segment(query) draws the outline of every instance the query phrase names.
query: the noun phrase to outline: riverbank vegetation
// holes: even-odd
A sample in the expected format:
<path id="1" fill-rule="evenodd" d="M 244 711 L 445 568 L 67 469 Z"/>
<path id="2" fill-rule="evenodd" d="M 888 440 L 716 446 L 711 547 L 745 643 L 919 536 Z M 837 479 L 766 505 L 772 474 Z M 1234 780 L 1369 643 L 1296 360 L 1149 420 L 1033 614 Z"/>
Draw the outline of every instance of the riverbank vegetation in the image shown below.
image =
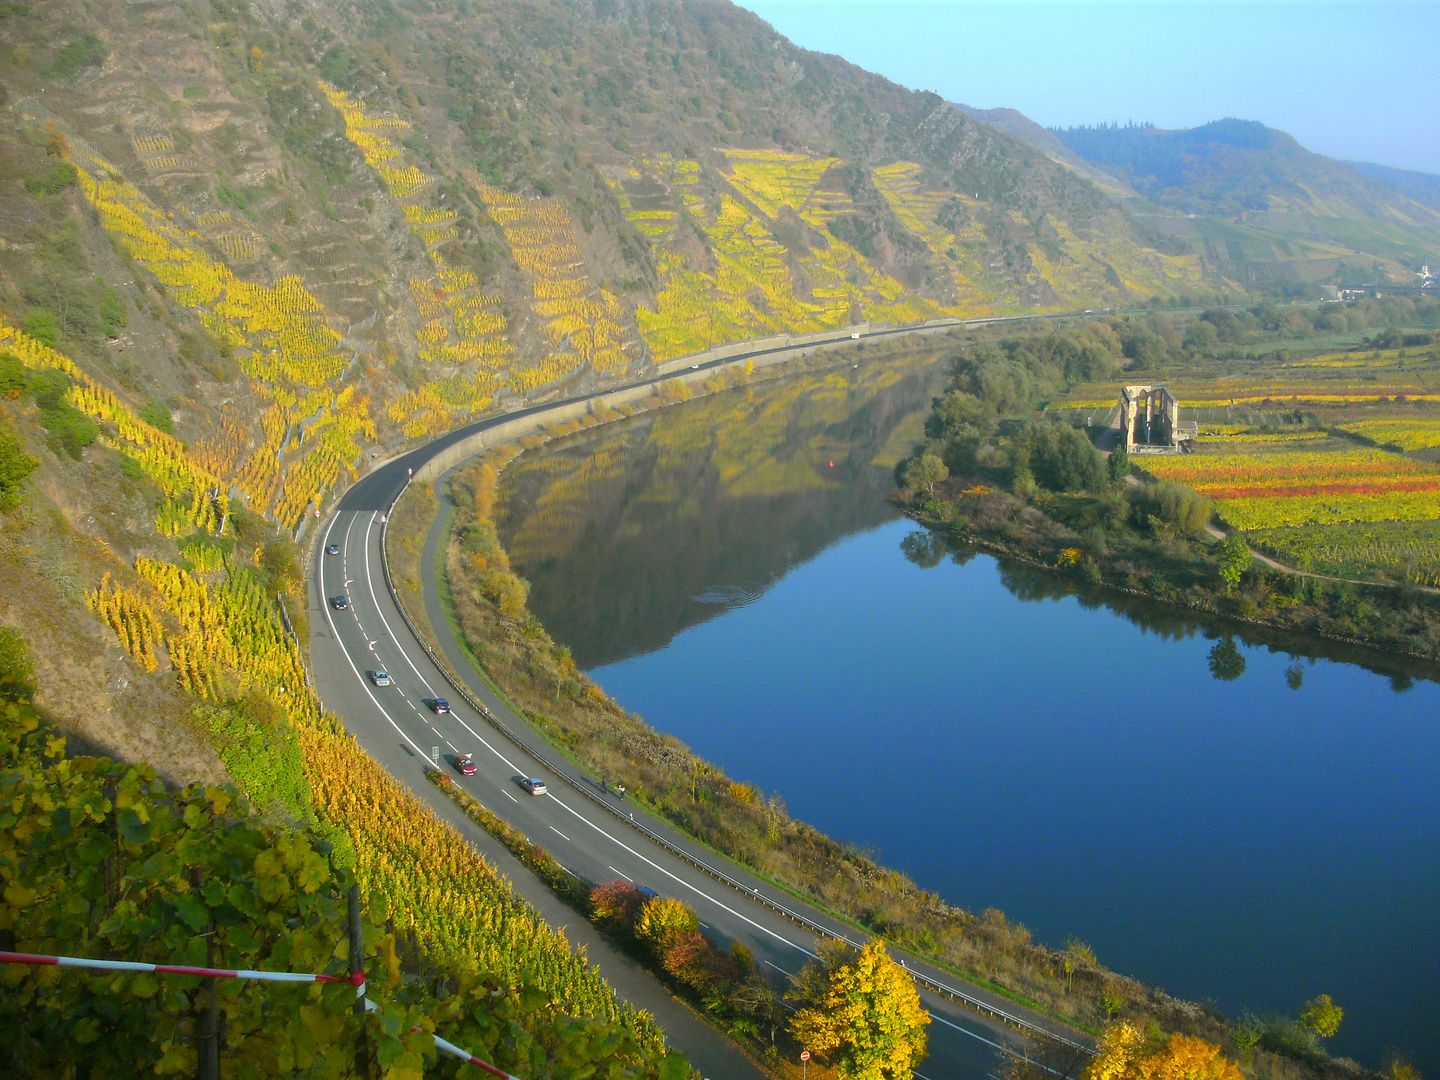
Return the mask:
<path id="1" fill-rule="evenodd" d="M 1197 418 L 1198 435 L 1185 454 L 1101 455 L 1091 440 L 1113 445 L 1119 433 L 1106 427 L 1120 383 L 1142 354 L 1135 328 L 1123 319 L 964 349 L 952 360 L 950 388 L 935 401 L 924 441 L 897 469 L 897 483 L 911 514 L 959 545 L 980 546 L 1090 582 L 1142 593 L 1192 609 L 1440 660 L 1440 602 L 1424 588 L 1437 578 L 1432 548 L 1440 537 L 1440 467 L 1420 453 L 1378 446 L 1359 432 L 1378 432 L 1386 416 L 1440 414 L 1440 337 L 1434 330 L 1385 329 L 1346 350 L 1308 358 L 1264 348 L 1286 322 L 1257 307 L 1238 321 L 1228 312 L 1205 312 L 1182 335 L 1167 384 L 1181 401 L 1182 419 Z M 1404 300 L 1385 305 L 1338 305 L 1337 318 L 1440 322 L 1440 303 Z M 1293 561 L 1305 574 L 1251 558 L 1251 546 Z M 1215 323 L 1224 324 L 1230 345 L 1245 352 L 1213 348 Z M 928 557 L 923 540 L 911 541 L 917 558 Z M 1363 582 L 1335 579 L 1345 569 Z"/>
<path id="2" fill-rule="evenodd" d="M 500 447 L 452 477 L 447 494 L 454 511 L 449 538 L 438 554 L 449 615 L 478 667 L 553 744 L 597 775 L 627 786 L 632 797 L 669 822 L 760 875 L 894 944 L 1095 1034 L 1116 1018 L 1204 1039 L 1243 1059 L 1256 1076 L 1363 1075 L 1358 1066 L 1317 1057 L 1302 1060 L 1267 1045 L 1236 1043 L 1236 1028 L 1214 1012 L 1107 970 L 1081 942 L 1060 949 L 1034 942 L 1028 930 L 995 909 L 976 915 L 946 903 L 900 874 L 790 818 L 781 799 L 764 797 L 622 709 L 577 670 L 567 649 L 555 643 L 526 606 L 526 584 L 514 573 L 494 526 L 496 487 L 515 450 Z M 402 599 L 422 626 L 420 554 L 433 511 L 433 493 L 418 487 L 403 497 L 391 519 L 390 556 Z M 1031 460 L 1042 475 L 1068 461 L 1068 440 L 1048 440 L 1049 428 L 1037 432 Z M 1164 522 L 1166 513 L 1185 518 L 1186 496 L 1178 490 L 1151 491 L 1146 513 Z"/>

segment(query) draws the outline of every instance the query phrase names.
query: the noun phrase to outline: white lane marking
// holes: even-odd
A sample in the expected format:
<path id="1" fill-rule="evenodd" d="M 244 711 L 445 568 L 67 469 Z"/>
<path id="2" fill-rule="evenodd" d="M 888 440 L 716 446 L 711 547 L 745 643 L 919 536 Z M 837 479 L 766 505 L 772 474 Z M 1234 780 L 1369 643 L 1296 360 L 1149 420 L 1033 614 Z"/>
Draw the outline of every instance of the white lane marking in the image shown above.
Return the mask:
<path id="1" fill-rule="evenodd" d="M 567 836 L 566 836 L 553 826 L 549 826 L 549 828 L 567 842 L 572 843 L 574 842 Z"/>
<path id="2" fill-rule="evenodd" d="M 702 921 L 698 923 L 701 928 L 707 930 L 711 929 L 711 927 Z"/>
<path id="3" fill-rule="evenodd" d="M 374 579 L 370 569 L 370 555 L 369 542 L 377 514 L 372 512 L 365 534 L 364 547 L 364 574 L 372 602 L 390 640 L 399 647 L 398 641 L 379 604 L 374 588 Z M 432 698 L 436 696 L 430 683 L 419 671 L 407 650 L 400 647 L 400 651 L 427 691 Z"/>
<path id="4" fill-rule="evenodd" d="M 785 975 L 793 977 L 793 974 L 787 970 L 780 967 L 767 960 L 763 960 L 764 963 Z"/>
<path id="5" fill-rule="evenodd" d="M 341 650 L 358 681 L 380 713 L 387 721 L 416 752 L 422 761 L 430 761 L 428 753 L 416 744 L 402 728 L 391 719 L 376 697 L 356 666 L 348 651 L 340 644 Z M 327 605 L 326 611 L 327 620 L 334 638 L 339 645 L 338 633 Z M 328 543 L 330 528 L 326 529 L 326 542 Z M 331 528 L 335 520 L 332 518 Z M 347 541 L 349 532 L 347 527 Z"/>
<path id="6" fill-rule="evenodd" d="M 934 1020 L 985 1043 L 1013 1056 L 1021 1056 L 1008 1046 L 995 1042 L 938 1015 L 931 1011 L 927 1010 L 927 1014 Z"/>
<path id="7" fill-rule="evenodd" d="M 373 512 L 367 528 L 364 548 L 365 575 L 372 600 L 391 640 L 433 698 L 435 695 L 428 682 L 418 669 L 405 648 L 401 647 L 391 627 L 380 608 L 373 586 L 373 574 L 370 569 L 369 535 L 374 523 L 375 514 Z M 517 766 L 466 722 L 462 717 L 452 711 L 450 715 L 516 774 L 529 773 Z"/>
<path id="8" fill-rule="evenodd" d="M 766 935 L 812 958 L 818 958 L 817 954 L 750 918 L 670 871 L 581 814 L 566 802 L 552 795 L 554 802 L 588 827 L 608 839 L 664 876 Z M 381 609 L 373 588 L 373 574 L 370 569 L 369 535 L 375 523 L 376 513 L 372 512 L 366 531 L 364 576 L 377 612 Z M 451 713 L 462 726 L 516 773 L 524 773 L 457 714 Z M 426 682 L 404 648 L 400 649 L 421 681 Z M 392 641 L 399 647 L 398 641 L 381 611 L 381 618 Z"/>
<path id="9" fill-rule="evenodd" d="M 516 802 L 518 805 L 518 800 L 509 792 L 501 789 L 503 794 L 505 794 L 507 798 L 510 798 L 512 802 Z"/>
<path id="10" fill-rule="evenodd" d="M 633 883 L 633 879 L 629 877 L 611 865 L 607 864 L 607 868 L 624 879 Z"/>
<path id="11" fill-rule="evenodd" d="M 454 752 L 459 753 L 458 748 L 452 743 L 450 743 L 447 738 L 445 741 L 447 746 Z"/>

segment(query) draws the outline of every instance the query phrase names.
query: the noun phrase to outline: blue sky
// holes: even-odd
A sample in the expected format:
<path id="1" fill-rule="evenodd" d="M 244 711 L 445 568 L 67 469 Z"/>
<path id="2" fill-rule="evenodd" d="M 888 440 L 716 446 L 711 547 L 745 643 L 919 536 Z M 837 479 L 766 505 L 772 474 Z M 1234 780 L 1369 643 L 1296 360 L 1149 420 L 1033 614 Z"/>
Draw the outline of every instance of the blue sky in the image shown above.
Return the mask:
<path id="1" fill-rule="evenodd" d="M 1083 0 L 896 0 L 737 0 L 802 47 L 836 54 L 912 88 L 933 90 L 948 99 L 979 107 L 1011 106 L 1046 126 L 1134 120 L 1187 128 L 1226 116 L 1254 119 L 1288 132 L 1316 152 L 1440 174 L 1440 1 L 1338 0 L 1144 0 L 1120 3 Z"/>

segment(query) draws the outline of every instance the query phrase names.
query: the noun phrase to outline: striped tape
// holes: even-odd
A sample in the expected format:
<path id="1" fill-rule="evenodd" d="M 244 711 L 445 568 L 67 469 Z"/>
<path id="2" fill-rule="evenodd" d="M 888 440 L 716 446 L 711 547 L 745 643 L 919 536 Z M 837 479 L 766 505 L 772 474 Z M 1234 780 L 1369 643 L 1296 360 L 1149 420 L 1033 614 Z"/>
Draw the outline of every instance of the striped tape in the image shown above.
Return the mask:
<path id="1" fill-rule="evenodd" d="M 66 967 L 111 971 L 136 972 L 296 983 L 333 982 L 351 983 L 363 997 L 365 989 L 364 972 L 354 972 L 347 976 L 234 969 L 223 969 L 82 958 L 52 955 L 0 952 L 0 963 Z M 485 1072 L 502 1080 L 520 1080 L 437 1035 L 433 1035 L 437 1050 L 478 1067 Z M 379 1011 L 379 1006 L 372 1001 L 366 1000 L 367 1010 Z M 421 1032 L 421 1028 L 413 1026 L 412 1031 Z"/>
<path id="2" fill-rule="evenodd" d="M 243 969 L 223 969 L 58 956 L 0 952 L 0 963 L 58 966 L 129 972 L 151 972 L 165 974 L 248 979 L 264 981 L 301 983 L 318 982 L 350 982 L 358 987 L 364 984 L 364 974 L 358 972 L 348 976 L 262 971 Z"/>

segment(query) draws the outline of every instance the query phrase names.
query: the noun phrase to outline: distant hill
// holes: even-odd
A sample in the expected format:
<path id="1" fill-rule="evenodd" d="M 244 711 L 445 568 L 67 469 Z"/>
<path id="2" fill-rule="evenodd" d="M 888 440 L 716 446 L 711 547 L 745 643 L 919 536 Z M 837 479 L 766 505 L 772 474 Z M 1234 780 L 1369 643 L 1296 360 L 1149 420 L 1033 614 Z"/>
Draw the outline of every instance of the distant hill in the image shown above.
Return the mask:
<path id="1" fill-rule="evenodd" d="M 1040 151 L 1055 160 L 1067 164 L 1109 194 L 1123 196 L 1134 195 L 1134 190 L 1124 180 L 1090 163 L 1067 147 L 1055 132 L 1033 121 L 1017 110 L 1008 108 L 977 109 L 960 103 L 950 103 L 959 111 L 994 128 Z"/>
<path id="2" fill-rule="evenodd" d="M 1022 141 L 1082 175 L 1127 205 L 1133 220 L 1156 236 L 1184 246 L 1233 280 L 1249 284 L 1286 280 L 1299 283 L 1355 278 L 1408 281 L 1413 270 L 1440 257 L 1440 178 L 1374 166 L 1355 167 L 1308 151 L 1287 134 L 1256 122 L 1229 118 L 1191 129 L 1171 131 L 1148 125 L 1105 125 L 1048 130 L 1011 109 L 978 110 L 957 104 L 956 109 Z"/>
<path id="3" fill-rule="evenodd" d="M 1346 162 L 1352 169 L 1404 193 L 1419 202 L 1440 210 L 1440 176 L 1422 172 L 1396 168 L 1365 162 Z"/>
<path id="4" fill-rule="evenodd" d="M 1228 118 L 1190 129 L 1168 131 L 1145 125 L 1079 127 L 1055 130 L 1057 138 L 1080 157 L 1123 179 L 1152 201 L 1184 212 L 1229 215 L 1289 208 L 1315 209 L 1326 201 L 1338 199 L 1378 220 L 1398 209 L 1413 212 L 1393 187 L 1357 172 L 1348 165 L 1309 151 L 1290 136 L 1258 122 Z M 1436 224 L 1431 215 L 1420 215 L 1424 224 Z"/>

